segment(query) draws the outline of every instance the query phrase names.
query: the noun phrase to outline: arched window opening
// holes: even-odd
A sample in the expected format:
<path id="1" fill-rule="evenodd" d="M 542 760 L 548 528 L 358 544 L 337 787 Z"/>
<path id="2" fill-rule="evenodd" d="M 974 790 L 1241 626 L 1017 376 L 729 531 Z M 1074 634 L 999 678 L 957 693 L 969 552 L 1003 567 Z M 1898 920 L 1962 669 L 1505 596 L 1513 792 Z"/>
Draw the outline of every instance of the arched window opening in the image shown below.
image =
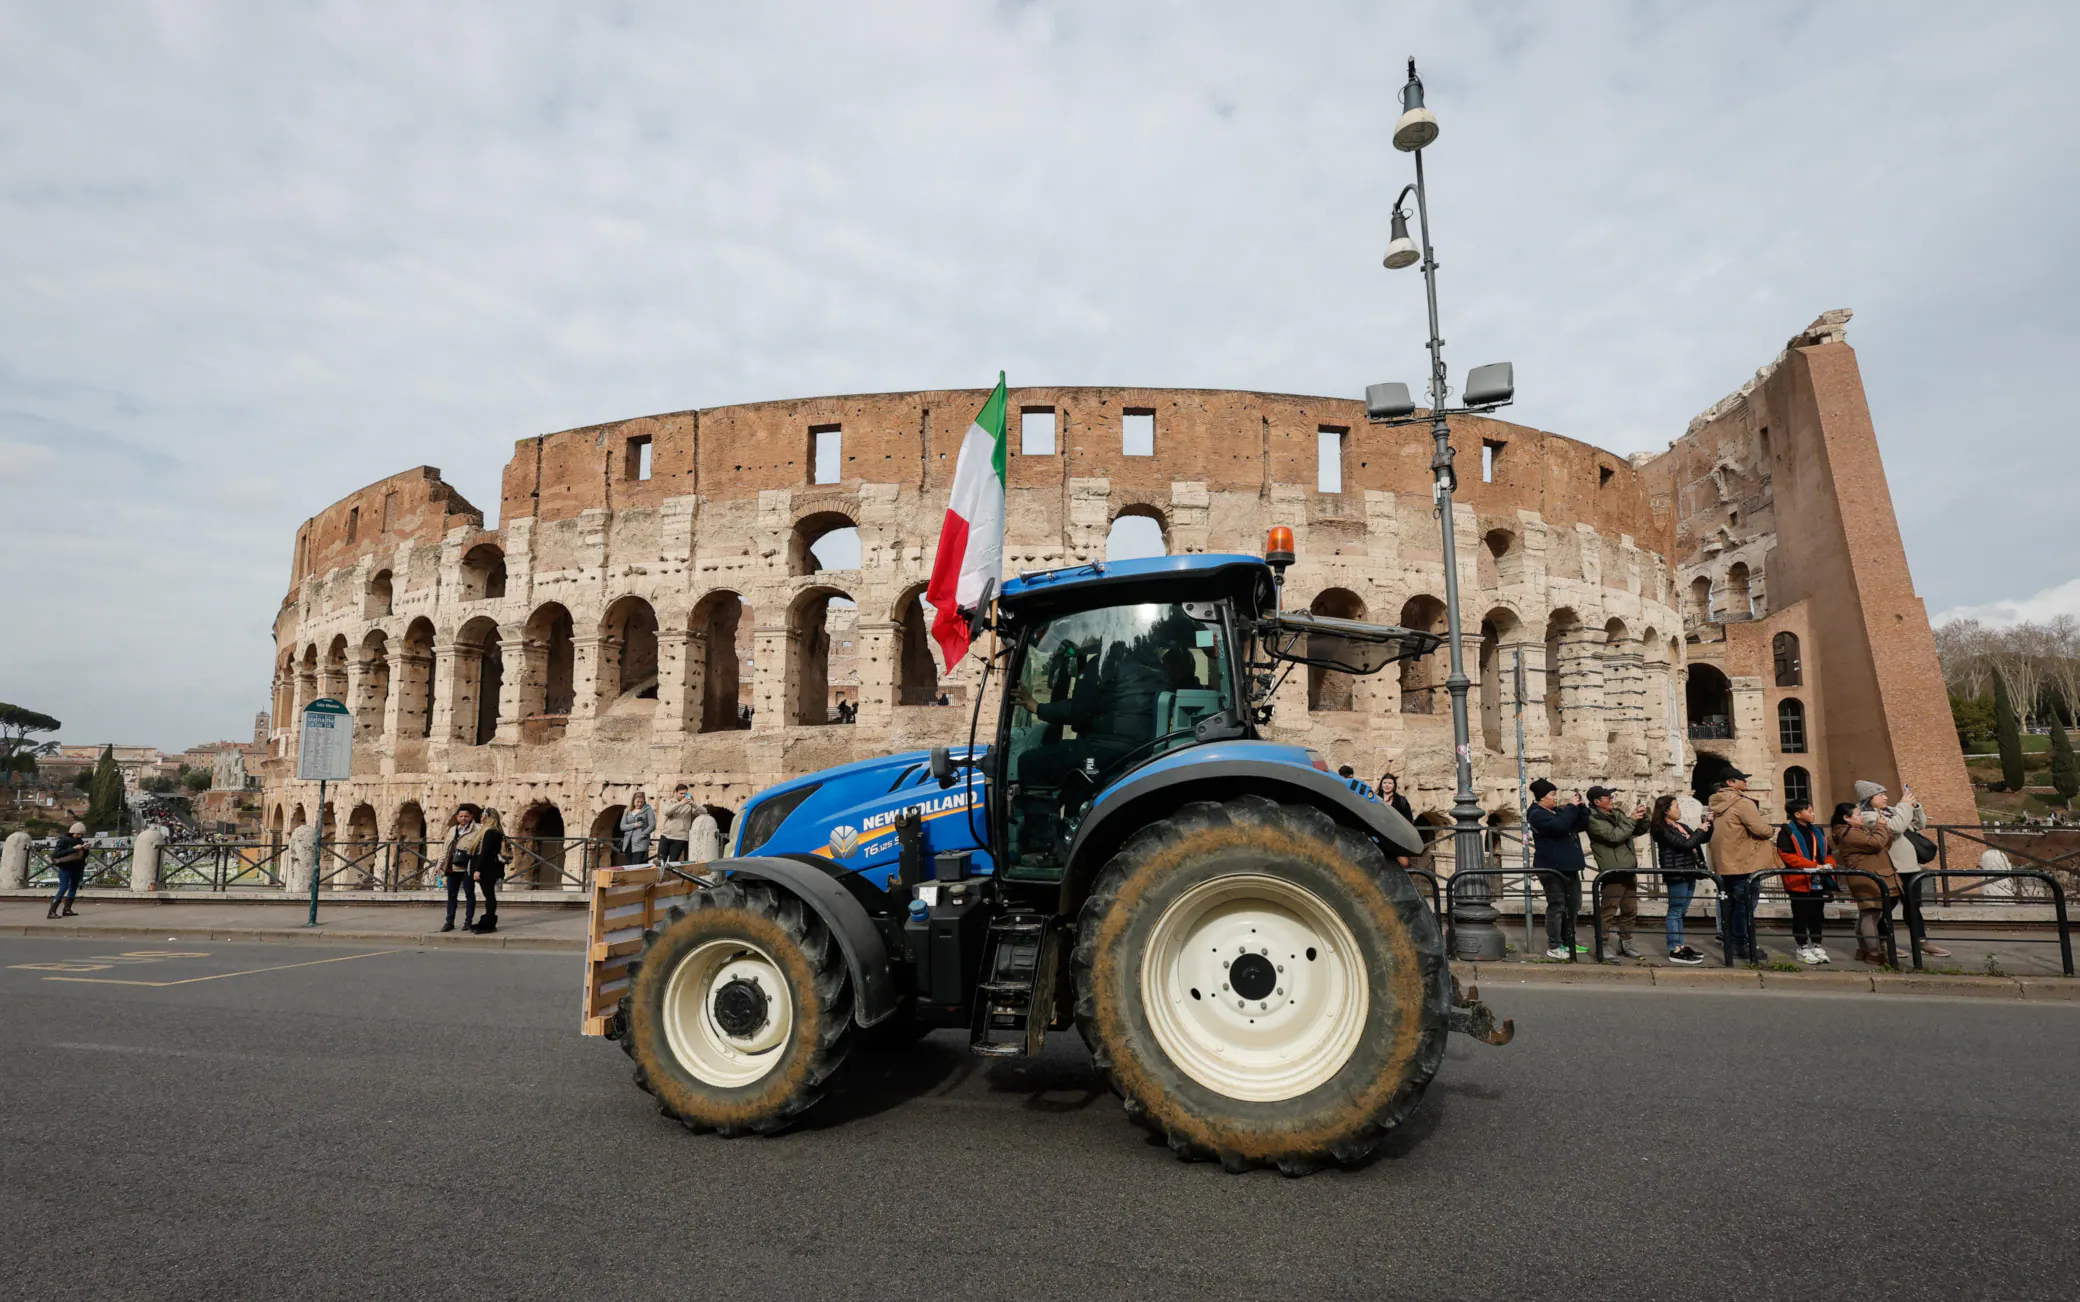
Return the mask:
<path id="1" fill-rule="evenodd" d="M 802 725 L 821 725 L 837 721 L 836 704 L 843 699 L 842 693 L 834 694 L 834 685 L 843 685 L 844 673 L 833 673 L 834 634 L 844 633 L 844 640 L 850 640 L 852 635 L 843 631 L 856 628 L 857 609 L 848 595 L 836 589 L 816 588 L 804 593 L 796 600 L 790 616 L 790 653 L 795 661 L 790 677 L 795 688 L 790 722 Z"/>
<path id="2" fill-rule="evenodd" d="M 1694 627 L 1711 622 L 1712 616 L 1711 600 L 1712 584 L 1709 577 L 1700 575 L 1690 585 L 1686 614 L 1690 623 Z"/>
<path id="3" fill-rule="evenodd" d="M 747 609 L 738 594 L 724 590 L 709 594 L 695 608 L 690 619 L 701 677 L 699 732 L 739 730 L 751 726 L 750 706 L 744 694 L 749 682 L 742 681 L 742 667 L 750 658 L 752 621 L 746 618 Z"/>
<path id="4" fill-rule="evenodd" d="M 1808 770 L 1799 766 L 1791 766 L 1783 771 L 1783 794 L 1787 807 L 1792 802 L 1800 801 L 1811 802 L 1813 798 L 1812 782 Z M 1821 821 L 1825 821 L 1824 813 Z"/>
<path id="5" fill-rule="evenodd" d="M 1107 535 L 1105 559 L 1111 561 L 1158 557 L 1169 554 L 1166 520 L 1154 507 L 1128 506 L 1114 520 Z"/>
<path id="6" fill-rule="evenodd" d="M 1729 621 L 1745 621 L 1753 618 L 1754 614 L 1749 567 L 1743 563 L 1736 563 L 1727 571 L 1722 618 Z"/>
<path id="7" fill-rule="evenodd" d="M 658 626 L 653 607 L 641 597 L 624 596 L 610 606 L 602 623 L 602 637 L 599 649 L 599 681 L 603 705 L 631 706 L 636 701 L 655 701 L 658 694 Z"/>
<path id="8" fill-rule="evenodd" d="M 1802 687 L 1802 666 L 1800 640 L 1795 633 L 1784 631 L 1776 634 L 1772 641 L 1773 664 L 1775 685 L 1779 687 Z"/>
<path id="9" fill-rule="evenodd" d="M 562 885 L 566 876 L 565 845 L 565 824 L 557 805 L 545 801 L 532 804 L 521 815 L 517 827 L 521 845 L 516 853 L 515 876 L 536 886 L 554 887 Z"/>
<path id="10" fill-rule="evenodd" d="M 1579 630 L 1579 620 L 1571 609 L 1561 609 L 1550 616 L 1545 633 L 1544 703 L 1549 737 L 1566 736 L 1566 710 L 1569 675 L 1573 668 L 1566 660 L 1571 654 L 1567 643 Z"/>
<path id="11" fill-rule="evenodd" d="M 504 670 L 498 626 L 490 618 L 481 616 L 467 622 L 458 633 L 452 663 L 453 682 L 452 703 L 456 739 L 475 745 L 485 745 L 495 738 L 500 718 L 499 699 L 503 684 Z"/>
<path id="12" fill-rule="evenodd" d="M 525 628 L 526 663 L 520 710 L 523 717 L 570 715 L 575 703 L 575 667 L 574 622 L 569 610 L 560 603 L 550 602 L 532 613 Z"/>
<path id="13" fill-rule="evenodd" d="M 365 848 L 380 840 L 377 815 L 372 806 L 366 803 L 361 803 L 354 806 L 349 815 L 347 838 L 349 842 Z"/>
<path id="14" fill-rule="evenodd" d="M 897 703 L 906 706 L 934 705 L 940 693 L 938 665 L 930 632 L 936 611 L 924 598 L 924 587 L 920 585 L 905 593 L 899 604 L 896 617 L 897 643 L 895 658 L 897 667 Z"/>
<path id="15" fill-rule="evenodd" d="M 285 808 L 278 804 L 274 809 L 268 823 L 268 838 L 271 848 L 279 849 L 285 841 Z"/>
<path id="16" fill-rule="evenodd" d="M 1449 703 L 1442 699 L 1448 668 L 1444 650 L 1440 649 L 1428 655 L 1401 661 L 1399 669 L 1400 713 L 1423 715 L 1448 713 Z M 1397 621 L 1402 626 L 1412 630 L 1442 634 L 1446 631 L 1446 613 L 1442 602 L 1428 595 L 1418 595 L 1404 603 Z"/>
<path id="17" fill-rule="evenodd" d="M 589 861 L 601 866 L 620 866 L 627 860 L 620 850 L 619 824 L 626 808 L 622 803 L 602 809 L 592 822 L 588 836 L 592 844 L 586 848 Z"/>
<path id="18" fill-rule="evenodd" d="M 407 628 L 397 668 L 399 699 L 399 738 L 407 741 L 429 738 L 432 732 L 434 645 L 435 630 L 431 622 L 423 617 L 414 620 Z"/>
<path id="19" fill-rule="evenodd" d="M 349 670 L 348 659 L 349 655 L 346 637 L 342 634 L 335 636 L 328 650 L 321 687 L 322 695 L 345 703 L 348 692 Z"/>
<path id="20" fill-rule="evenodd" d="M 501 548 L 494 544 L 484 543 L 471 548 L 463 558 L 460 580 L 460 598 L 465 601 L 503 598 L 506 594 L 506 562 Z"/>
<path id="21" fill-rule="evenodd" d="M 861 542 L 856 525 L 850 517 L 840 512 L 820 512 L 805 517 L 794 526 L 789 548 L 789 574 L 800 576 L 836 570 L 855 571 L 861 568 Z"/>
<path id="22" fill-rule="evenodd" d="M 382 618 L 392 615 L 394 606 L 393 581 L 392 571 L 386 569 L 377 572 L 370 581 L 365 606 L 366 618 Z"/>
<path id="23" fill-rule="evenodd" d="M 1517 578 L 1516 536 L 1510 530 L 1498 528 L 1488 531 L 1483 537 L 1483 545 L 1477 556 L 1477 580 L 1482 590 L 1491 590 Z"/>
<path id="24" fill-rule="evenodd" d="M 1308 711 L 1349 711 L 1355 708 L 1355 692 L 1356 679 L 1353 675 L 1308 665 Z M 1309 608 L 1312 614 L 1350 620 L 1364 620 L 1366 606 L 1356 594 L 1341 588 L 1329 588 L 1316 595 Z"/>
<path id="25" fill-rule="evenodd" d="M 303 805 L 299 803 L 294 808 L 290 823 L 290 830 L 292 834 L 306 825 L 308 821 L 307 813 Z"/>
<path id="26" fill-rule="evenodd" d="M 1685 692 L 1685 710 L 1688 721 L 1688 736 L 1694 740 L 1725 740 L 1734 737 L 1731 689 L 1729 680 L 1723 672 L 1711 665 L 1694 663 L 1689 668 Z"/>
<path id="27" fill-rule="evenodd" d="M 426 837 L 426 821 L 422 808 L 417 802 L 409 801 L 401 804 L 393 822 L 392 839 L 412 844 L 424 843 Z"/>
<path id="28" fill-rule="evenodd" d="M 1622 619 L 1614 618 L 1607 621 L 1605 628 L 1605 647 L 1616 649 L 1624 645 L 1628 639 L 1628 630 Z"/>
<path id="29" fill-rule="evenodd" d="M 1516 680 L 1514 658 L 1522 651 L 1504 651 L 1503 643 L 1514 638 L 1521 624 L 1510 610 L 1499 608 L 1489 612 L 1481 622 L 1478 658 L 1482 744 L 1491 753 L 1503 754 L 1505 731 L 1505 681 L 1511 684 L 1508 694 L 1513 698 Z"/>
<path id="30" fill-rule="evenodd" d="M 272 717 L 274 730 L 278 732 L 290 731 L 295 714 L 296 669 L 294 651 L 283 653 L 277 666 Z"/>
<path id="31" fill-rule="evenodd" d="M 1803 753 L 1807 750 L 1806 719 L 1805 710 L 1802 702 L 1794 698 L 1787 698 L 1780 701 L 1778 706 L 1779 750 L 1785 753 Z"/>
<path id="32" fill-rule="evenodd" d="M 390 671 L 387 636 L 380 630 L 371 630 L 364 639 L 360 651 L 359 680 L 353 705 L 356 720 L 357 738 L 372 741 L 383 737 L 386 723 L 386 709 L 390 688 Z"/>

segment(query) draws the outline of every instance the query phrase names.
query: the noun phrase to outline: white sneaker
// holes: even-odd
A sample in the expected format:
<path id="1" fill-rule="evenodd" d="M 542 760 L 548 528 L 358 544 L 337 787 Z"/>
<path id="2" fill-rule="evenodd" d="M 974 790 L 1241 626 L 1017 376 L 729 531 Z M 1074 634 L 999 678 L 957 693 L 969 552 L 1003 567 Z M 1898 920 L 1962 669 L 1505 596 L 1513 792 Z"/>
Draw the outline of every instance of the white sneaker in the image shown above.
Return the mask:
<path id="1" fill-rule="evenodd" d="M 1821 961 L 1811 946 L 1799 947 L 1797 952 L 1799 960 L 1804 964 L 1813 965 Z"/>
<path id="2" fill-rule="evenodd" d="M 1568 948 L 1562 946 L 1549 948 L 1546 952 L 1546 958 L 1561 961 L 1567 961 L 1572 957 Z"/>
<path id="3" fill-rule="evenodd" d="M 1817 964 L 1831 964 L 1831 958 L 1824 946 L 1817 945 L 1812 947 L 1813 962 Z"/>

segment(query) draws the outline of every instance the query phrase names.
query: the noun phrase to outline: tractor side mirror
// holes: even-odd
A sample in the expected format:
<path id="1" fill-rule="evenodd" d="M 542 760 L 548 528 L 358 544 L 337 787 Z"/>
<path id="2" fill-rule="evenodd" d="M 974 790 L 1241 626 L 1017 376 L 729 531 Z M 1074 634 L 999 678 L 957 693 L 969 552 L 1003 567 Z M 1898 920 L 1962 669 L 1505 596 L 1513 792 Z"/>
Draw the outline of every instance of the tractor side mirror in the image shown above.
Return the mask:
<path id="1" fill-rule="evenodd" d="M 990 605 L 995 593 L 996 581 L 993 577 L 985 580 L 974 608 L 969 614 L 969 634 L 971 642 L 978 640 L 988 627 Z"/>
<path id="2" fill-rule="evenodd" d="M 951 787 L 955 781 L 955 772 L 948 747 L 933 747 L 929 753 L 929 771 L 942 789 Z"/>

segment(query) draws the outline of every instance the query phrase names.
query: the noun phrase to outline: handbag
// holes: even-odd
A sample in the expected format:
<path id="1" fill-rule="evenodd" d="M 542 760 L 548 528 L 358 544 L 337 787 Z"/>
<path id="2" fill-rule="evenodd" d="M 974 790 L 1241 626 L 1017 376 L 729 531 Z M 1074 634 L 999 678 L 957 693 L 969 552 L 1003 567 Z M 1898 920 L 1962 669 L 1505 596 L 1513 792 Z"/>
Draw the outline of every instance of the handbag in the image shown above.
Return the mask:
<path id="1" fill-rule="evenodd" d="M 1935 842 L 1920 831 L 1909 829 L 1904 833 L 1905 837 L 1912 845 L 1917 863 L 1925 865 L 1934 861 L 1938 856 L 1938 848 Z"/>

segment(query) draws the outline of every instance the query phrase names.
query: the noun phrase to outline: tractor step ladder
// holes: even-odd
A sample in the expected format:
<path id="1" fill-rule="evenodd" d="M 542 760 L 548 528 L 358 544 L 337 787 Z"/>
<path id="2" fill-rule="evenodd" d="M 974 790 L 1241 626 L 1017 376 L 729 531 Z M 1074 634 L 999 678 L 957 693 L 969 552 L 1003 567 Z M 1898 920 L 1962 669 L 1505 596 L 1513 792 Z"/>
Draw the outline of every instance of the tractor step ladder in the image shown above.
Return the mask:
<path id="1" fill-rule="evenodd" d="M 986 935 L 970 1043 L 971 1052 L 983 1056 L 1034 1056 L 1041 1050 L 1052 1016 L 1062 930 L 1054 926 L 1055 915 L 1035 913 L 1007 913 L 992 919 Z"/>

